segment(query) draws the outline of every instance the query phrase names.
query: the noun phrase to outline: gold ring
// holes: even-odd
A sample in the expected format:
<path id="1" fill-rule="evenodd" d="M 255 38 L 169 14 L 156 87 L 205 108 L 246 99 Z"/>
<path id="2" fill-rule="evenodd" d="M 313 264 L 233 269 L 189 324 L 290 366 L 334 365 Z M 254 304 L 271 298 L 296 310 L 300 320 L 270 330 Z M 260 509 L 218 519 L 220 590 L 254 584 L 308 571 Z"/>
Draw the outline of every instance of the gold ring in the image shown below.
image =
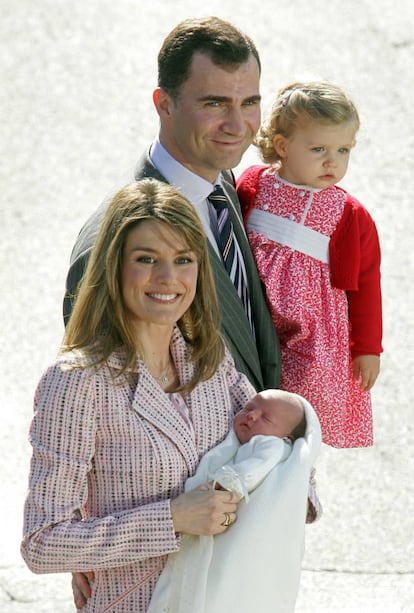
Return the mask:
<path id="1" fill-rule="evenodd" d="M 224 522 L 221 523 L 221 525 L 225 527 L 229 527 L 232 523 L 232 521 L 229 513 L 228 512 L 224 512 L 225 518 Z"/>

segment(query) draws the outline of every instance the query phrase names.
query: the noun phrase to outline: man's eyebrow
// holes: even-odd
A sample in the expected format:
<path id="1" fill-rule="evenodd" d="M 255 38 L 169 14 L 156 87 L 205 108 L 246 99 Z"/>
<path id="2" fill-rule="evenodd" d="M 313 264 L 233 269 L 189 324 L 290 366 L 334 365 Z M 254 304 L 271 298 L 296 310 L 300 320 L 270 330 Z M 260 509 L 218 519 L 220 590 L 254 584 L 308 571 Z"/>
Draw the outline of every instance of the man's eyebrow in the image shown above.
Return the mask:
<path id="1" fill-rule="evenodd" d="M 232 102 L 232 98 L 227 96 L 223 96 L 217 95 L 211 94 L 213 95 L 206 95 L 197 99 L 201 102 L 207 102 L 211 101 L 228 103 Z M 243 103 L 248 102 L 261 102 L 261 94 L 254 94 L 256 95 L 249 96 L 242 101 Z"/>
<path id="2" fill-rule="evenodd" d="M 199 101 L 202 102 L 214 101 L 221 102 L 230 102 L 232 98 L 225 96 L 221 96 L 212 94 L 210 95 L 205 95 L 198 98 Z"/>

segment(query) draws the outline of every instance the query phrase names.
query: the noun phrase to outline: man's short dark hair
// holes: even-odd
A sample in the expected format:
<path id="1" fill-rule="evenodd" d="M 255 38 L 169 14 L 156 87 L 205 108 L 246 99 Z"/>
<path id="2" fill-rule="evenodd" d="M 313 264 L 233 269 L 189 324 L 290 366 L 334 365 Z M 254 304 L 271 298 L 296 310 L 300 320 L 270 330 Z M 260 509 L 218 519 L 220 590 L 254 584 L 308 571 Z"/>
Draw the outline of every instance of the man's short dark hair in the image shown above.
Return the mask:
<path id="1" fill-rule="evenodd" d="M 230 23 L 216 17 L 187 19 L 178 24 L 165 39 L 158 55 L 158 85 L 176 100 L 183 83 L 188 79 L 194 54 L 198 52 L 204 53 L 209 56 L 214 64 L 221 66 L 236 67 L 248 61 L 251 54 L 256 58 L 260 70 L 261 66 L 258 52 L 252 40 Z"/>

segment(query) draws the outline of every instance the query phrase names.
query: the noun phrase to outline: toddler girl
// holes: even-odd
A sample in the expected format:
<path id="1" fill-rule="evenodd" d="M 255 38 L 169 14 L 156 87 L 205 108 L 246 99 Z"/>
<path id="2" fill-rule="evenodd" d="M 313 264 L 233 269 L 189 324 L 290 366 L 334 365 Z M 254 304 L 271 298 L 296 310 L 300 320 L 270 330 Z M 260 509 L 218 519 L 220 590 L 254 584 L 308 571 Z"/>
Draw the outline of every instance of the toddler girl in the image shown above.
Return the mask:
<path id="1" fill-rule="evenodd" d="M 238 194 L 242 204 L 246 227 L 259 272 L 267 291 L 267 298 L 282 347 L 282 389 L 297 393 L 308 399 L 318 413 L 324 442 L 335 447 L 356 447 L 373 445 L 370 391 L 379 373 L 382 333 L 380 274 L 380 249 L 376 227 L 367 210 L 353 197 L 336 184 L 345 176 L 350 155 L 360 123 L 355 105 L 340 88 L 328 82 L 296 82 L 279 90 L 269 121 L 262 126 L 255 142 L 266 165 L 249 167 L 238 180 Z"/>

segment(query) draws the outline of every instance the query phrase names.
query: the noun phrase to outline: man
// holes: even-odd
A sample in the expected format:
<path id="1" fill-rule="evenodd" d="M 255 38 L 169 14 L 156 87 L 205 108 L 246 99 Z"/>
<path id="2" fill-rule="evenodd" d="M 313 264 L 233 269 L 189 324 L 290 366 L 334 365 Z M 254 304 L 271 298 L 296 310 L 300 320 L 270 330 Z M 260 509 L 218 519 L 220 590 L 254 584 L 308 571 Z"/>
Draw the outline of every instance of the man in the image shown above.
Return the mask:
<path id="1" fill-rule="evenodd" d="M 160 120 L 159 137 L 139 161 L 131 181 L 149 177 L 168 182 L 178 188 L 197 208 L 209 240 L 209 250 L 222 318 L 222 330 L 238 369 L 246 374 L 257 390 L 279 387 L 280 378 L 280 355 L 279 344 L 265 300 L 261 284 L 242 224 L 239 204 L 230 173 L 225 171 L 236 166 L 257 132 L 260 122 L 260 95 L 259 91 L 260 61 L 258 53 L 252 41 L 230 24 L 220 19 L 212 18 L 184 20 L 165 39 L 158 57 L 158 86 L 152 95 Z M 219 250 L 217 234 L 217 220 L 212 219 L 212 208 L 207 199 L 217 184 L 221 185 L 228 200 L 229 216 L 233 224 L 235 252 L 239 263 L 245 303 L 240 299 L 234 283 L 226 270 Z M 73 249 L 64 304 L 65 321 L 69 317 L 76 288 L 82 276 L 107 203 L 105 202 L 91 217 L 82 230 Z"/>

